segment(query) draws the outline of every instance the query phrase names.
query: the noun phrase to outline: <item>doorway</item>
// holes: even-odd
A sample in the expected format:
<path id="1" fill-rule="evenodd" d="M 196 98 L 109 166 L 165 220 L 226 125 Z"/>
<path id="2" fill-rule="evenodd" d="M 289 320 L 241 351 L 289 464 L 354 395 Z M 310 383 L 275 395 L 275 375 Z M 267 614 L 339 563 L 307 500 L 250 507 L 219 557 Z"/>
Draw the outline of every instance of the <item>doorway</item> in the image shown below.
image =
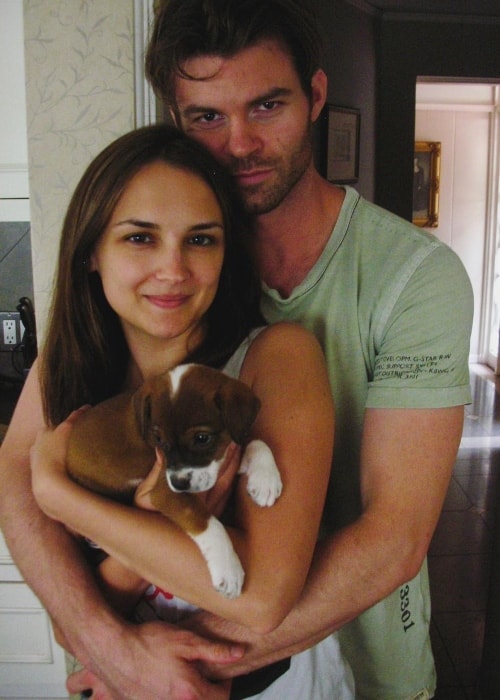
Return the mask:
<path id="1" fill-rule="evenodd" d="M 499 205 L 500 95 L 500 83 L 455 81 L 432 78 L 418 78 L 416 88 L 415 141 L 435 141 L 441 143 L 441 168 L 438 225 L 429 230 L 454 250 L 462 260 L 472 282 L 475 304 L 470 356 L 471 362 L 487 364 L 500 374 L 499 347 L 500 307 L 500 287 L 499 218 L 498 209 Z"/>

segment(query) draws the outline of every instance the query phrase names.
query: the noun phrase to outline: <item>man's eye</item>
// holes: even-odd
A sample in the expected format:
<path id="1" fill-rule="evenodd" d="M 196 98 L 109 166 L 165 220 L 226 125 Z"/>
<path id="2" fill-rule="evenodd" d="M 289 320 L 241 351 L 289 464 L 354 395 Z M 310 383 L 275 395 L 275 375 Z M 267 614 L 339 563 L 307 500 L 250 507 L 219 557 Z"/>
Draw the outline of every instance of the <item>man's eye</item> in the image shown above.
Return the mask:
<path id="1" fill-rule="evenodd" d="M 200 127 L 210 128 L 215 127 L 221 124 L 223 120 L 222 115 L 216 112 L 208 112 L 202 114 L 195 119 L 194 124 Z"/>
<path id="2" fill-rule="evenodd" d="M 212 122 L 215 121 L 216 117 L 217 116 L 215 112 L 210 112 L 212 113 L 207 113 L 200 117 L 200 121 Z"/>

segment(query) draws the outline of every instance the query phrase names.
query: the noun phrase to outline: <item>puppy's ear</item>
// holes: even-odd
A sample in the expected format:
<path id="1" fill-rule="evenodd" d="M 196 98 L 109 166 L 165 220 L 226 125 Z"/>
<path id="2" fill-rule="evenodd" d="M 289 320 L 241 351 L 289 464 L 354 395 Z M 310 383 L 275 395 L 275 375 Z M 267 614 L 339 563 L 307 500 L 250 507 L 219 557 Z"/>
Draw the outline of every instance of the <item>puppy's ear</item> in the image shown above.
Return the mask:
<path id="1" fill-rule="evenodd" d="M 255 395 L 249 387 L 242 382 L 234 379 L 227 378 L 227 381 L 220 386 L 215 395 L 215 402 L 221 413 L 225 424 L 232 439 L 238 444 L 244 443 L 255 420 L 261 405 L 260 401 Z"/>
<path id="2" fill-rule="evenodd" d="M 141 436 L 147 443 L 152 425 L 151 396 L 151 392 L 149 387 L 144 385 L 134 393 L 132 400 L 136 422 Z"/>
<path id="3" fill-rule="evenodd" d="M 159 441 L 164 443 L 167 438 L 166 429 L 166 421 L 169 414 L 168 410 L 170 405 L 170 385 L 164 377 L 160 376 L 146 382 L 138 389 L 134 395 L 133 400 L 135 415 L 139 431 L 142 437 L 151 447 L 155 448 Z"/>

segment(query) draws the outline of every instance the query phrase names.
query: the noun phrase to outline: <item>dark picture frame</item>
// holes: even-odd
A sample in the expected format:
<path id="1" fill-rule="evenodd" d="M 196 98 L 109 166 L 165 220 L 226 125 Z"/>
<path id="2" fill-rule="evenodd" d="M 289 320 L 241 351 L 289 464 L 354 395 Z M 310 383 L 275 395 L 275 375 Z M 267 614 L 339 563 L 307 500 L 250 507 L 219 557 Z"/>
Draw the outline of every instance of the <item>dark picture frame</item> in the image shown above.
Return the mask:
<path id="1" fill-rule="evenodd" d="M 354 184 L 358 182 L 359 176 L 360 116 L 360 110 L 355 108 L 340 107 L 328 104 L 325 107 L 325 124 L 324 129 L 326 137 L 326 153 L 324 167 L 324 175 L 331 182 L 337 184 Z"/>
<path id="2" fill-rule="evenodd" d="M 420 227 L 437 227 L 439 219 L 439 201 L 441 158 L 441 142 L 416 141 L 414 151 L 413 174 L 413 203 L 412 220 L 414 224 Z"/>

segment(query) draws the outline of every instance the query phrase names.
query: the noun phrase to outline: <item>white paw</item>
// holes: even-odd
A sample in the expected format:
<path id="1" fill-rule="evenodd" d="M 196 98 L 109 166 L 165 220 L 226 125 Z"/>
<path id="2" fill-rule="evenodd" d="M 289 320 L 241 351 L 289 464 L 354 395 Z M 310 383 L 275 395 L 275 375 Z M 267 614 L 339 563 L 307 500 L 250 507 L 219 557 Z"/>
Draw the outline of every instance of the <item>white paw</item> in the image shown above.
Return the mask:
<path id="1" fill-rule="evenodd" d="M 272 453 L 269 447 L 262 440 L 253 440 L 248 445 L 244 453 L 239 472 L 247 474 L 247 491 L 257 505 L 262 506 L 272 506 L 282 492 L 282 481 Z"/>
<path id="2" fill-rule="evenodd" d="M 229 565 L 225 571 L 220 571 L 218 567 L 208 564 L 213 585 L 216 591 L 226 598 L 231 599 L 238 597 L 241 593 L 244 580 L 244 572 L 239 559 L 235 553 L 230 567 Z"/>
<path id="3" fill-rule="evenodd" d="M 244 571 L 227 533 L 223 526 L 216 518 L 212 516 L 205 531 L 199 534 L 191 536 L 198 546 L 206 561 L 214 588 L 225 597 L 231 599 L 240 596 L 244 580 Z"/>

